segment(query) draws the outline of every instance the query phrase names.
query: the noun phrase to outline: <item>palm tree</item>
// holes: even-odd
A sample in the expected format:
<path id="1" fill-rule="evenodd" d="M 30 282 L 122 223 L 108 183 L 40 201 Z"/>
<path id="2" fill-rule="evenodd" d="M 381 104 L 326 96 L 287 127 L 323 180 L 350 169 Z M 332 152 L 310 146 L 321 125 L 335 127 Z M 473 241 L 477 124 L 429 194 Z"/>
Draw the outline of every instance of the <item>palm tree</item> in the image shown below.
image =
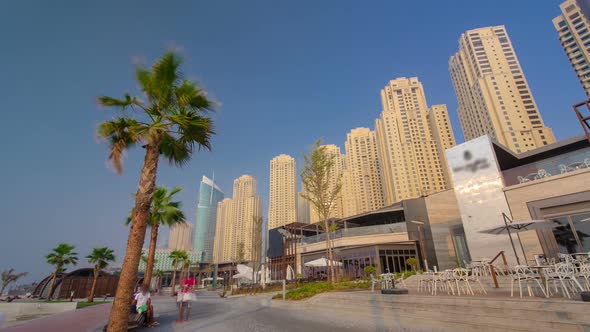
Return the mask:
<path id="1" fill-rule="evenodd" d="M 76 247 L 72 245 L 67 243 L 62 243 L 52 250 L 52 252 L 45 257 L 47 262 L 48 263 L 55 266 L 55 270 L 52 277 L 49 294 L 47 300 L 50 301 L 53 296 L 55 289 L 55 284 L 58 272 L 64 272 L 67 265 L 76 265 L 78 260 L 77 253 L 73 251 Z"/>
<path id="2" fill-rule="evenodd" d="M 178 265 L 188 259 L 188 255 L 186 251 L 182 250 L 175 250 L 170 253 L 169 258 L 173 259 L 172 260 L 173 272 L 171 289 L 171 296 L 174 296 L 176 284 L 176 278 Z"/>
<path id="3" fill-rule="evenodd" d="M 112 120 L 101 123 L 97 130 L 98 135 L 107 141 L 110 147 L 109 159 L 117 173 L 122 173 L 122 159 L 126 150 L 138 144 L 146 150 L 135 199 L 135 206 L 119 282 L 107 329 L 110 332 L 126 330 L 130 310 L 129 305 L 137 277 L 137 270 L 146 231 L 150 218 L 149 212 L 155 187 L 159 156 L 164 155 L 172 165 L 182 166 L 189 161 L 196 147 L 210 149 L 210 138 L 214 133 L 212 120 L 203 113 L 211 109 L 212 103 L 204 92 L 193 82 L 182 78 L 183 75 L 179 69 L 183 59 L 170 50 L 150 68 L 139 66 L 136 70 L 135 77 L 145 97 L 141 98 L 127 94 L 121 99 L 104 96 L 98 98 L 99 105 L 121 109 L 122 113 Z"/>
<path id="4" fill-rule="evenodd" d="M 185 215 L 180 209 L 182 204 L 178 201 L 171 201 L 174 195 L 183 189 L 176 187 L 169 192 L 165 187 L 158 186 L 155 190 L 153 197 L 149 224 L 151 228 L 150 241 L 150 245 L 147 259 L 145 276 L 144 277 L 144 285 L 149 286 L 151 282 L 154 264 L 155 264 L 155 254 L 159 228 L 160 225 L 164 225 L 170 227 L 177 224 L 181 224 L 185 223 Z"/>
<path id="5" fill-rule="evenodd" d="M 91 290 L 88 299 L 89 302 L 93 302 L 94 297 L 96 288 L 97 281 L 101 270 L 107 267 L 109 263 L 115 260 L 114 251 L 107 247 L 100 247 L 98 248 L 93 248 L 92 253 L 86 257 L 89 263 L 94 264 L 93 271 L 93 281 Z"/>
<path id="6" fill-rule="evenodd" d="M 164 275 L 162 270 L 158 270 L 154 273 L 154 277 L 156 278 L 157 281 L 156 284 L 156 292 L 159 293 L 160 288 L 161 290 L 162 283 L 162 279 L 163 275 Z"/>
<path id="7" fill-rule="evenodd" d="M 14 270 L 15 269 L 11 268 L 2 272 L 0 277 L 2 282 L 2 286 L 0 289 L 0 297 L 1 297 L 6 287 L 11 283 L 15 282 L 22 277 L 27 275 L 29 273 L 27 272 L 23 272 L 15 274 L 13 274 Z"/>

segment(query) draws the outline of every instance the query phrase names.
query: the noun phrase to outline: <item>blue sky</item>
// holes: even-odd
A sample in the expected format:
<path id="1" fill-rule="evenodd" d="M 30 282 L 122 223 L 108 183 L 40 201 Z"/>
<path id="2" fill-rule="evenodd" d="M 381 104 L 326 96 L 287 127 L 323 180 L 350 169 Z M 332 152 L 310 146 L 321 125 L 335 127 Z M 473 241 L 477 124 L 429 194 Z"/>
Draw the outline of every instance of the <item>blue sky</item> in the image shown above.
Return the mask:
<path id="1" fill-rule="evenodd" d="M 255 175 L 267 210 L 269 159 L 281 153 L 292 154 L 301 165 L 302 155 L 318 136 L 341 147 L 350 128 L 372 126 L 381 109 L 379 91 L 391 78 L 418 76 L 425 87 L 428 104 L 447 103 L 458 142 L 463 140 L 456 112 L 457 103 L 448 72 L 448 58 L 457 50 L 458 38 L 466 29 L 505 24 L 545 122 L 560 140 L 582 133 L 570 106 L 585 97 L 560 45 L 550 19 L 559 14 L 559 1 L 327 1 L 143 1 L 57 2 L 23 0 L 5 3 L 0 14 L 0 77 L 1 113 L 0 148 L 3 153 L 0 176 L 0 270 L 11 267 L 32 273 L 28 280 L 35 280 L 51 270 L 43 256 L 59 242 L 75 243 L 81 256 L 86 256 L 92 247 L 109 245 L 121 259 L 128 232 L 122 224 L 131 206 L 142 158 L 142 150 L 129 151 L 123 176 L 118 176 L 106 167 L 107 149 L 93 135 L 98 122 L 111 118 L 111 111 L 97 108 L 96 96 L 103 94 L 117 96 L 138 90 L 132 76 L 134 60 L 151 62 L 171 46 L 181 49 L 186 61 L 184 70 L 188 77 L 200 81 L 209 94 L 221 103 L 215 117 L 218 135 L 213 139 L 213 152 L 199 152 L 188 166 L 180 170 L 162 163 L 157 182 L 167 186 L 184 186 L 181 198 L 193 223 L 200 177 L 215 171 L 216 180 L 229 197 L 233 179 L 243 174 Z"/>

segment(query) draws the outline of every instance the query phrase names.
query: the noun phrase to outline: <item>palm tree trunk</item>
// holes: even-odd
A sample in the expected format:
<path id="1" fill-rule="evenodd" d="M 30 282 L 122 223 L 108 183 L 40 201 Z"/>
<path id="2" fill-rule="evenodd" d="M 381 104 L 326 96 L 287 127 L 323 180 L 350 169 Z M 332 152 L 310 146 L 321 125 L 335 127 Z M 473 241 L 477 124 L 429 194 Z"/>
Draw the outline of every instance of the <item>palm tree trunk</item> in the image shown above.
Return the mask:
<path id="1" fill-rule="evenodd" d="M 96 271 L 96 269 L 95 268 L 93 282 L 89 297 L 88 298 L 88 302 L 93 302 L 97 282 L 100 271 Z"/>
<path id="2" fill-rule="evenodd" d="M 48 296 L 47 301 L 51 301 L 51 299 L 55 290 L 55 284 L 57 276 L 57 274 L 59 270 L 59 267 L 53 274 L 51 282 Z"/>
<path id="3" fill-rule="evenodd" d="M 158 231 L 160 225 L 156 224 L 151 226 L 150 243 L 148 257 L 146 265 L 146 269 L 144 277 L 144 286 L 150 287 L 155 259 L 155 252 L 157 243 Z"/>
<path id="4" fill-rule="evenodd" d="M 176 264 L 174 264 L 173 269 L 174 269 L 173 272 L 171 288 L 171 295 L 173 298 L 175 292 L 176 282 L 176 276 L 177 272 L 176 268 Z"/>
<path id="5" fill-rule="evenodd" d="M 137 278 L 138 266 L 141 255 L 141 250 L 144 242 L 152 199 L 156 181 L 159 153 L 159 141 L 156 140 L 146 145 L 146 152 L 137 191 L 132 223 L 128 238 L 126 253 L 124 260 L 114 301 L 112 307 L 107 332 L 120 332 L 127 331 L 130 306 L 135 285 Z"/>

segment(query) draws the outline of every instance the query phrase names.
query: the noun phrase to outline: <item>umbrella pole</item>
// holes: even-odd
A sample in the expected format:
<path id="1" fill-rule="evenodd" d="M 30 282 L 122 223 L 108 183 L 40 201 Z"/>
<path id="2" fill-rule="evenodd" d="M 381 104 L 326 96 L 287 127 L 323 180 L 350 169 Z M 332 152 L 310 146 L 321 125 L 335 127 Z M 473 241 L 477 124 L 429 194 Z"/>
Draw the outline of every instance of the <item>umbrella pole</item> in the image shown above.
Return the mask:
<path id="1" fill-rule="evenodd" d="M 507 218 L 508 218 L 506 214 L 504 213 L 502 213 L 503 218 L 505 223 L 506 229 L 509 236 L 510 242 L 514 253 L 517 261 L 517 264 L 520 265 L 520 261 L 516 250 L 513 242 L 512 237 L 509 226 L 508 225 Z"/>
<path id="2" fill-rule="evenodd" d="M 526 253 L 523 246 L 521 239 L 518 232 L 517 233 L 517 237 L 519 241 L 519 243 L 521 247 L 525 261 L 525 265 L 528 265 L 527 260 Z"/>

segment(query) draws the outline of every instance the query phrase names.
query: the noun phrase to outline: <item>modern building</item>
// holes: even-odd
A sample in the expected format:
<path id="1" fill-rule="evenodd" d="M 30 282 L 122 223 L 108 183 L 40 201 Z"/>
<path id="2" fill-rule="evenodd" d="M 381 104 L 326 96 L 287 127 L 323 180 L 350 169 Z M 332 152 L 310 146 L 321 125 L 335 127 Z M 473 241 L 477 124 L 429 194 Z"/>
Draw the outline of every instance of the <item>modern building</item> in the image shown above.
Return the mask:
<path id="1" fill-rule="evenodd" d="M 295 159 L 290 156 L 285 154 L 281 154 L 270 161 L 270 188 L 269 203 L 268 222 L 269 228 L 275 228 L 283 225 L 292 223 L 297 221 L 297 202 L 296 198 L 297 193 L 296 184 L 296 168 Z"/>
<path id="2" fill-rule="evenodd" d="M 469 30 L 460 36 L 458 52 L 449 59 L 450 72 L 458 102 L 458 113 L 465 139 L 468 141 L 487 134 L 496 141 L 517 153 L 529 151 L 555 142 L 552 130 L 545 126 L 504 25 Z"/>
<path id="3" fill-rule="evenodd" d="M 590 252 L 590 169 L 590 143 L 583 135 L 562 141 L 525 153 L 517 154 L 486 136 L 480 137 L 447 150 L 447 157 L 454 184 L 454 190 L 461 216 L 467 248 L 472 259 L 492 258 L 501 250 L 505 252 L 510 264 L 514 264 L 534 260 L 535 255 L 544 255 L 550 258 L 557 258 L 558 253 Z M 484 231 L 504 226 L 504 215 L 514 221 L 546 220 L 552 224 L 545 229 L 526 231 L 513 235 L 512 242 L 508 234 L 488 234 Z"/>
<path id="4" fill-rule="evenodd" d="M 233 192 L 233 199 L 225 199 L 218 204 L 217 220 L 214 250 L 214 262 L 219 263 L 243 259 L 249 261 L 256 257 L 258 257 L 256 247 L 260 245 L 261 239 L 258 233 L 263 231 L 256 224 L 257 220 L 262 217 L 262 211 L 261 200 L 257 193 L 257 182 L 255 178 L 249 175 L 243 175 L 234 181 Z"/>
<path id="5" fill-rule="evenodd" d="M 168 249 L 173 250 L 179 250 L 192 251 L 192 244 L 193 224 L 186 222 L 184 223 L 175 225 L 170 228 L 170 231 L 168 245 Z"/>
<path id="6" fill-rule="evenodd" d="M 343 174 L 342 185 L 343 208 L 347 212 L 343 212 L 343 216 L 348 216 L 375 210 L 382 208 L 385 203 L 382 180 L 381 167 L 378 155 L 375 132 L 367 128 L 356 128 L 347 134 L 347 139 L 345 143 L 346 156 L 345 154 L 346 175 Z"/>
<path id="7" fill-rule="evenodd" d="M 213 253 L 215 238 L 218 204 L 224 197 L 224 195 L 220 188 L 214 183 L 215 182 L 204 175 L 200 184 L 195 227 L 193 248 L 195 251 L 202 252 L 203 254 L 202 262 L 210 262 L 213 257 Z"/>
<path id="8" fill-rule="evenodd" d="M 375 129 L 378 153 L 383 179 L 383 189 L 385 201 L 385 205 L 442 191 L 450 187 L 445 180 L 443 156 L 439 152 L 431 126 L 431 122 L 437 123 L 436 132 L 438 128 L 438 119 L 429 122 L 429 112 L 423 86 L 417 77 L 412 78 L 398 78 L 389 82 L 381 92 L 383 111 L 375 123 Z M 452 137 L 452 129 L 449 125 L 449 134 L 447 135 L 446 126 L 441 122 L 440 127 L 446 130 L 438 133 Z M 438 114 L 445 112 L 445 108 L 439 105 L 434 112 Z"/>
<path id="9" fill-rule="evenodd" d="M 587 96 L 590 98 L 590 3 L 586 0 L 567 0 L 560 5 L 562 14 L 553 19 L 553 23 L 558 33 L 560 42 L 580 82 Z"/>
<path id="10" fill-rule="evenodd" d="M 154 271 L 160 270 L 164 272 L 170 271 L 174 271 L 173 259 L 169 257 L 173 249 L 156 249 L 155 254 Z M 192 265 L 193 264 L 201 263 L 202 253 L 200 252 L 189 250 L 187 254 Z M 146 268 L 146 262 L 140 259 L 139 267 L 139 271 L 144 272 Z M 148 255 L 148 249 L 144 248 L 142 251 L 142 255 Z M 178 265 L 177 269 L 181 269 Z"/>
<path id="11" fill-rule="evenodd" d="M 329 190 L 332 190 L 338 183 L 342 181 L 342 175 L 345 169 L 345 157 L 341 153 L 340 147 L 336 145 L 332 144 L 323 145 L 321 146 L 325 149 L 325 153 L 333 158 L 334 164 L 333 168 L 329 175 Z M 343 216 L 342 191 L 335 200 L 334 205 L 331 209 L 330 218 L 339 218 Z M 316 222 L 321 220 L 316 210 L 310 201 L 310 218 L 311 222 Z"/>

